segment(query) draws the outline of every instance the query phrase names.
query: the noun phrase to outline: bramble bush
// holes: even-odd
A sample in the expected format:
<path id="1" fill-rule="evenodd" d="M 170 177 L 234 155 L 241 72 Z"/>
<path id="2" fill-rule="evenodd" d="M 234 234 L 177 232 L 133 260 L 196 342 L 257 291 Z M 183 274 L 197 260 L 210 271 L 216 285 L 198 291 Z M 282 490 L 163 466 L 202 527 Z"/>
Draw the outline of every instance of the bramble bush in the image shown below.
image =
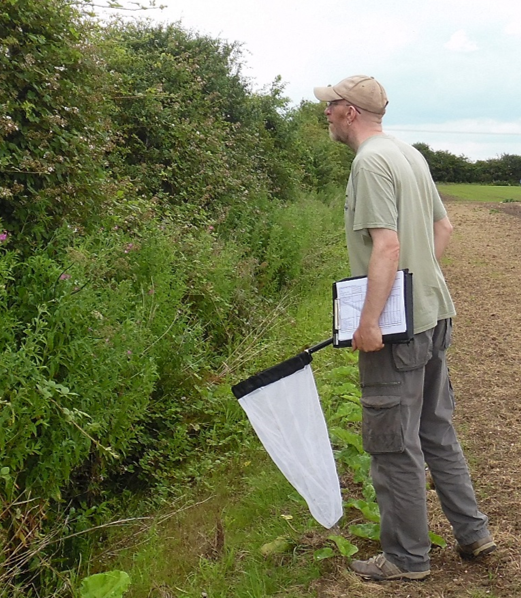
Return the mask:
<path id="1" fill-rule="evenodd" d="M 123 247 L 110 256 L 113 265 L 101 276 L 93 276 L 87 256 L 77 250 L 69 252 L 70 264 L 59 261 L 42 251 L 21 262 L 12 258 L 3 272 L 8 292 L 2 298 L 1 313 L 9 328 L 4 327 L 2 352 L 0 359 L 0 384 L 3 401 L 0 451 L 2 464 L 8 467 L 20 492 L 30 490 L 33 495 L 58 499 L 77 468 L 87 460 L 91 471 L 89 486 L 93 486 L 115 459 L 127 452 L 134 436 L 133 425 L 144 414 L 157 374 L 153 360 L 142 354 L 152 339 L 143 323 L 145 304 L 120 271 L 129 263 L 123 258 Z M 98 253 L 96 266 L 108 265 Z"/>
<path id="2" fill-rule="evenodd" d="M 240 46 L 187 32 L 174 25 L 152 25 L 145 22 L 134 24 L 115 22 L 104 31 L 104 43 L 107 66 L 113 75 L 113 116 L 118 142 L 108 154 L 112 172 L 120 178 L 127 177 L 134 182 L 135 193 L 153 197 L 167 212 L 173 206 L 184 205 L 194 218 L 201 209 L 225 226 L 226 214 L 232 205 L 245 207 L 259 196 L 268 195 L 277 201 L 294 195 L 300 177 L 300 156 L 295 151 L 294 135 L 295 127 L 286 115 L 288 101 L 276 83 L 265 93 L 252 93 L 241 75 Z"/>
<path id="3" fill-rule="evenodd" d="M 254 295 L 249 267 L 243 268 L 235 247 L 227 248 L 209 230 L 182 236 L 166 226 L 160 228 L 151 226 L 137 235 L 102 229 L 96 235 L 75 238 L 69 229 L 62 231 L 60 258 L 56 258 L 56 246 L 51 245 L 22 261 L 12 251 L 1 254 L 2 292 L 0 305 L 2 316 L 1 390 L 4 401 L 1 452 L 1 461 L 16 477 L 18 488 L 29 488 L 37 494 L 57 498 L 76 468 L 88 457 L 90 471 L 86 491 L 95 492 L 97 482 L 111 473 L 106 469 L 118 469 L 115 454 L 123 458 L 147 451 L 146 430 L 154 415 L 162 421 L 169 406 L 172 427 L 193 416 L 194 408 L 186 399 L 195 382 L 218 366 L 243 330 L 255 325 L 255 313 L 262 300 Z M 177 462 L 183 460 L 183 448 L 178 447 Z"/>

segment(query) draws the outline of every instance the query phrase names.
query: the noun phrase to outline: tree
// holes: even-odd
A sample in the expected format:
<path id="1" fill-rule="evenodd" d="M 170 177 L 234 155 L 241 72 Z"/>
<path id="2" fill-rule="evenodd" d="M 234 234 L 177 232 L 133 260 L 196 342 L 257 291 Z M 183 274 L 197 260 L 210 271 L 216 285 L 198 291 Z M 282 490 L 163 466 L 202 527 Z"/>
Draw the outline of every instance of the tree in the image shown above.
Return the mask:
<path id="1" fill-rule="evenodd" d="M 412 145 L 423 154 L 429 165 L 433 179 L 437 182 L 443 182 L 464 183 L 473 182 L 474 178 L 474 170 L 473 165 L 466 156 L 457 156 L 447 151 L 442 150 L 434 151 L 426 143 L 416 143 Z"/>
<path id="2" fill-rule="evenodd" d="M 518 184 L 521 179 L 521 156 L 509 154 L 502 154 L 499 158 L 476 162 L 476 166 L 477 178 L 480 182 L 488 184 Z"/>

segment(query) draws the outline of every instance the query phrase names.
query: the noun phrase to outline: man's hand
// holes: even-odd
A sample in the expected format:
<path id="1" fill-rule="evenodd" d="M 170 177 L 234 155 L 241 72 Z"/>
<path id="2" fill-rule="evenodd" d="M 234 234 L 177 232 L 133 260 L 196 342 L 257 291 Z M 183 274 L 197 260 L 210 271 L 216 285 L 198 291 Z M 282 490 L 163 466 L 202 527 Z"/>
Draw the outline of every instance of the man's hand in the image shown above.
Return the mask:
<path id="1" fill-rule="evenodd" d="M 380 327 L 376 324 L 365 324 L 361 323 L 353 335 L 352 346 L 353 351 L 358 350 L 365 352 L 372 352 L 381 350 L 384 346 L 382 339 L 382 335 Z"/>

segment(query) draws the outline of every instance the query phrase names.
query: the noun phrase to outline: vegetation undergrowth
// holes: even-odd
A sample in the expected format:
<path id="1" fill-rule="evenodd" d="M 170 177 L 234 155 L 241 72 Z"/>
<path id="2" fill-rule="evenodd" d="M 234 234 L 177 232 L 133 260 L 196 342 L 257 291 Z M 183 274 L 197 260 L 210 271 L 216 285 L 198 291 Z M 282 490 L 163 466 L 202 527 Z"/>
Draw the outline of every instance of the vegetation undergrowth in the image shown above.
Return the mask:
<path id="1" fill-rule="evenodd" d="M 305 503 L 273 464 L 254 437 L 227 464 L 213 468 L 206 479 L 184 497 L 185 511 L 177 503 L 165 510 L 172 515 L 165 524 L 153 525 L 136 540 L 124 531 L 118 530 L 93 562 L 93 570 L 121 569 L 129 573 L 132 583 L 128 597 L 162 596 L 161 592 L 180 593 L 189 596 L 250 596 L 259 598 L 271 595 L 292 596 L 315 595 L 314 583 L 329 566 L 325 558 L 342 555 L 337 546 L 345 547 L 340 530 L 335 534 L 321 528 L 312 518 Z M 325 210 L 310 202 L 301 204 L 299 211 L 303 219 L 313 218 L 316 231 L 304 260 L 306 267 L 292 290 L 290 304 L 277 320 L 266 340 L 264 355 L 251 359 L 241 372 L 241 377 L 288 358 L 331 335 L 331 286 L 333 281 L 349 275 L 343 232 L 338 225 L 342 218 L 343 196 L 338 191 Z M 347 350 L 338 350 L 328 347 L 314 354 L 313 367 L 326 418 L 332 428 L 340 469 L 359 455 L 359 470 L 363 469 L 359 496 L 362 500 L 364 488 L 370 501 L 372 492 L 367 476 L 368 456 L 362 455 L 360 439 L 354 427 L 351 438 L 341 437 L 349 431 L 349 420 L 360 420 L 357 385 L 356 355 Z M 236 375 L 224 385 L 232 402 L 229 382 L 238 382 Z M 321 222 L 320 235 L 316 227 Z"/>
<path id="2" fill-rule="evenodd" d="M 324 142 L 328 135 L 319 104 L 290 108 L 279 80 L 266 90 L 256 92 L 242 75 L 240 47 L 189 32 L 176 25 L 153 25 L 147 22 L 103 24 L 89 18 L 87 3 L 67 0 L 21 0 L 7 3 L 0 14 L 0 89 L 5 100 L 0 107 L 0 497 L 2 502 L 0 596 L 70 595 L 75 569 L 89 558 L 93 528 L 104 528 L 130 508 L 137 516 L 151 504 L 172 499 L 238 450 L 248 435 L 236 401 L 230 401 L 221 381 L 267 359 L 264 344 L 278 316 L 294 301 L 290 285 L 302 274 L 303 262 L 327 208 L 320 198 L 310 199 L 315 210 L 299 209 L 319 186 L 335 185 L 348 168 L 353 153 Z"/>

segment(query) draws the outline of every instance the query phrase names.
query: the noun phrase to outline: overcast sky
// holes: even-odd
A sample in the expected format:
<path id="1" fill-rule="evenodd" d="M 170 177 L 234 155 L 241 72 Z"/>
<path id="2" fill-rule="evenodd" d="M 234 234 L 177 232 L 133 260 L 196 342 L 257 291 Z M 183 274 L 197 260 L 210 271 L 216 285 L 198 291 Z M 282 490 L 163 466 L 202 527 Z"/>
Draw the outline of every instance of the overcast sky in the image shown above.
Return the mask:
<path id="1" fill-rule="evenodd" d="M 307 0 L 158 0 L 168 8 L 153 13 L 153 19 L 180 23 L 184 28 L 243 44 L 246 74 L 258 90 L 281 75 L 288 96 L 296 103 L 304 99 L 314 101 L 313 87 L 334 84 L 349 75 L 366 74 L 376 77 L 386 89 L 390 101 L 384 123 L 387 131 L 409 142 L 424 141 L 433 147 L 465 155 L 473 160 L 493 158 L 505 153 L 521 154 L 521 0 Z"/>

